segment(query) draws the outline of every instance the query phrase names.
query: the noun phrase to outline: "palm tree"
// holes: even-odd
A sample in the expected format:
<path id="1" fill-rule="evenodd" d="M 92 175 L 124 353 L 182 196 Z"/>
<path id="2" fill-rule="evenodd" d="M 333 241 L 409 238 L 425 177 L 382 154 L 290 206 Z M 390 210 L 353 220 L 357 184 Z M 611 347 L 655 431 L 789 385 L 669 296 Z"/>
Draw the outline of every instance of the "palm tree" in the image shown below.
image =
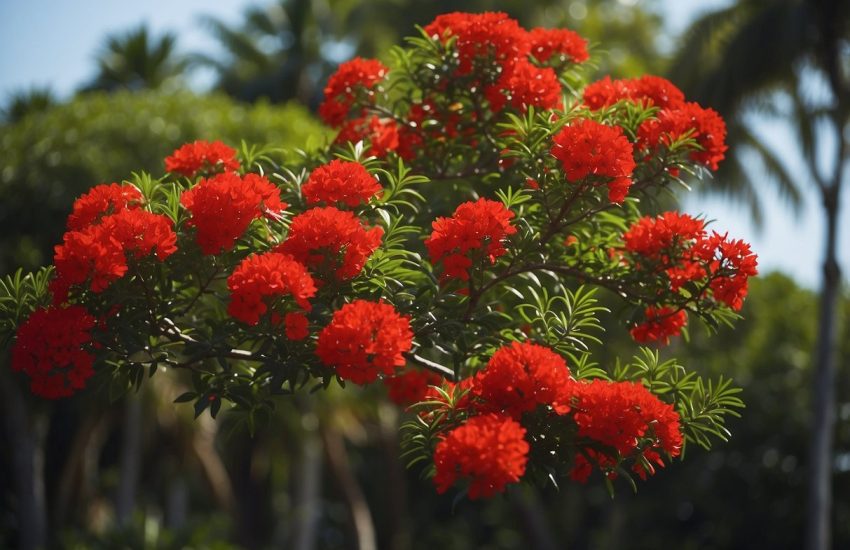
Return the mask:
<path id="1" fill-rule="evenodd" d="M 167 33 L 155 38 L 144 24 L 134 29 L 122 34 L 114 34 L 107 37 L 102 48 L 97 57 L 98 73 L 91 83 L 83 87 L 82 91 L 114 91 L 122 89 L 136 90 L 157 88 L 183 74 L 187 66 L 187 62 L 176 54 L 176 35 Z"/>
<path id="2" fill-rule="evenodd" d="M 5 123 L 13 124 L 23 119 L 29 114 L 46 110 L 56 104 L 57 101 L 52 91 L 48 88 L 42 88 L 34 87 L 27 90 L 20 90 L 12 93 L 8 98 L 6 104 L 2 110 L 2 118 Z"/>
<path id="3" fill-rule="evenodd" d="M 836 376 L 837 307 L 842 277 L 836 254 L 840 197 L 850 150 L 847 128 L 850 117 L 850 80 L 845 69 L 848 61 L 847 46 L 850 39 L 850 4 L 839 0 L 741 0 L 730 7 L 707 14 L 692 24 L 685 34 L 672 66 L 671 77 L 682 86 L 688 95 L 719 110 L 730 122 L 729 140 L 735 155 L 727 176 L 725 190 L 751 199 L 758 196 L 747 182 L 739 151 L 748 148 L 759 155 L 781 191 L 792 200 L 799 200 L 800 192 L 780 156 L 757 139 L 744 120 L 744 115 L 782 94 L 789 100 L 791 108 L 773 113 L 786 117 L 796 130 L 811 187 L 821 198 L 826 228 L 818 339 L 815 353 L 812 434 L 809 463 L 809 499 L 807 509 L 806 549 L 823 550 L 831 547 L 832 465 L 836 402 L 834 383 Z M 815 102 L 805 93 L 806 73 L 817 72 L 828 83 L 829 101 Z M 819 139 L 835 145 L 831 168 L 824 172 L 814 156 Z"/>

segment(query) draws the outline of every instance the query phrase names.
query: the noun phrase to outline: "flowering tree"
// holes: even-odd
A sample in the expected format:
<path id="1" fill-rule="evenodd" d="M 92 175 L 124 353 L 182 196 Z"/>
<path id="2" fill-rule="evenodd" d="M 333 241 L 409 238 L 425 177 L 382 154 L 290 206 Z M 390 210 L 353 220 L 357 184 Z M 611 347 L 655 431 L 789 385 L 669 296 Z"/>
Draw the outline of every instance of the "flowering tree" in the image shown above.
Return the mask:
<path id="1" fill-rule="evenodd" d="M 635 342 L 663 346 L 697 319 L 710 329 L 736 318 L 757 263 L 747 244 L 707 228 L 706 220 L 675 212 L 641 216 L 684 173 L 698 175 L 717 168 L 724 155 L 725 125 L 716 112 L 688 102 L 672 83 L 657 77 L 585 83 L 582 64 L 589 59 L 586 42 L 570 30 L 524 30 L 504 13 L 442 15 L 390 54 L 391 65 L 359 58 L 343 64 L 327 85 L 319 115 L 339 132 L 334 144 L 312 153 L 201 142 L 184 145 L 165 160 L 165 176 L 135 174 L 122 184 L 98 185 L 75 201 L 51 268 L 6 279 L 1 307 L 3 336 L 12 339 L 12 369 L 28 375 L 33 393 L 46 398 L 67 397 L 90 385 L 126 392 L 154 374 L 172 369 L 190 371 L 193 390 L 176 399 L 216 416 L 223 404 L 252 423 L 267 416 L 275 397 L 342 384 L 386 384 L 390 399 L 409 409 L 412 418 L 402 427 L 410 463 L 425 462 L 439 493 L 457 487 L 473 498 L 488 497 L 523 479 L 545 484 L 565 477 L 584 482 L 598 469 L 604 480 L 645 478 L 691 443 L 709 447 L 712 437 L 726 439 L 724 417 L 743 405 L 728 380 L 705 381 L 648 347 L 631 359 L 607 366 L 593 362 L 593 346 L 602 345 L 600 291 L 615 297 Z"/>

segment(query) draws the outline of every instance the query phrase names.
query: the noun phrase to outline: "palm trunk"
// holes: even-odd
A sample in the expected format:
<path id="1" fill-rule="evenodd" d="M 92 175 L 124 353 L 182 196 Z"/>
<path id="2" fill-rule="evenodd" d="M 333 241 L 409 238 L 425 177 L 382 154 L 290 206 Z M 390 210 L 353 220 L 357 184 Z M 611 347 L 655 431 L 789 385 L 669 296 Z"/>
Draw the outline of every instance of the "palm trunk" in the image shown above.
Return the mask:
<path id="1" fill-rule="evenodd" d="M 823 280 L 821 292 L 817 344 L 815 352 L 815 370 L 813 402 L 812 435 L 810 446 L 809 495 L 807 518 L 806 550 L 828 550 L 832 546 L 831 527 L 832 503 L 832 472 L 834 433 L 836 418 L 836 352 L 838 321 L 837 316 L 841 285 L 841 272 L 836 255 L 841 185 L 846 147 L 841 124 L 837 124 L 839 146 L 834 178 L 830 186 L 822 188 L 826 228 L 826 242 L 823 269 Z"/>

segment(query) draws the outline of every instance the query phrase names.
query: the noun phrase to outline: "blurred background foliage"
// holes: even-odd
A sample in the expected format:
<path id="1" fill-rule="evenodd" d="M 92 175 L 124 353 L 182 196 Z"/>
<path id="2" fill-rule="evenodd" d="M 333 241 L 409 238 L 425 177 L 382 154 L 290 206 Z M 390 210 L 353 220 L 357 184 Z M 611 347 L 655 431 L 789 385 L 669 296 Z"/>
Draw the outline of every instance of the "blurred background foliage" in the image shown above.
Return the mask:
<path id="1" fill-rule="evenodd" d="M 663 353 L 711 375 L 725 374 L 744 387 L 745 416 L 730 423 L 734 439 L 708 454 L 696 448 L 641 486 L 636 496 L 622 483 L 612 501 L 600 481 L 540 491 L 521 487 L 487 502 L 453 502 L 400 463 L 397 428 L 402 413 L 386 402 L 380 388 L 354 388 L 280 401 L 274 417 L 251 437 L 238 417 L 192 419 L 191 407 L 172 404 L 186 383 L 177 376 L 155 376 L 140 393 L 108 404 L 93 395 L 55 403 L 36 402 L 7 367 L 8 352 L 0 360 L 0 399 L 3 421 L 0 462 L 0 547 L 115 548 L 281 548 L 307 549 L 386 548 L 506 549 L 521 548 L 802 548 L 811 411 L 812 354 L 817 338 L 817 296 L 779 273 L 755 279 L 740 323 L 709 338 L 699 327 Z M 47 89 L 24 90 L 6 99 L 0 131 L 0 274 L 49 264 L 73 198 L 97 183 L 119 181 L 139 169 L 161 174 L 163 158 L 183 142 L 206 138 L 298 148 L 325 142 L 329 133 L 313 117 L 325 81 L 338 63 L 354 55 L 377 56 L 441 12 L 505 10 L 526 26 L 568 26 L 590 39 L 599 75 L 671 74 L 690 97 L 720 110 L 729 122 L 734 158 L 706 190 L 730 194 L 759 210 L 746 159 L 755 157 L 793 205 L 806 190 L 746 125 L 748 111 L 768 112 L 795 120 L 803 153 L 815 151 L 813 121 L 826 115 L 819 106 L 804 103 L 799 67 L 818 67 L 817 43 L 811 41 L 812 16 L 801 1 L 760 2 L 743 0 L 697 21 L 681 38 L 665 37 L 658 3 L 625 0 L 563 1 L 281 0 L 247 7 L 243 20 L 201 22 L 221 44 L 221 54 L 183 51 L 173 35 L 156 35 L 143 26 L 107 37 L 97 56 L 97 73 L 73 98 L 59 99 Z M 850 547 L 850 378 L 838 377 L 839 415 L 834 458 L 834 548 Z M 612 315 L 600 361 L 630 356 L 634 345 Z M 210 93 L 188 92 L 194 70 L 212 68 L 214 84 Z M 850 361 L 850 322 L 838 325 L 838 365 Z M 850 297 L 845 288 L 839 300 L 840 319 L 850 319 Z M 770 59 L 764 50 L 781 43 Z"/>

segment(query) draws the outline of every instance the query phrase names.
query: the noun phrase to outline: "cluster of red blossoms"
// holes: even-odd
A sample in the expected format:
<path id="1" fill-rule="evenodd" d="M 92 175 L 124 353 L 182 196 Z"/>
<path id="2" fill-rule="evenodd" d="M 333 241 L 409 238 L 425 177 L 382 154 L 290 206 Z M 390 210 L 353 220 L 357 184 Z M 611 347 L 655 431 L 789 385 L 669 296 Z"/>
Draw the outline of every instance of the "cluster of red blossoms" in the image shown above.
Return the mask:
<path id="1" fill-rule="evenodd" d="M 524 415 L 541 408 L 549 412 L 550 422 L 574 422 L 580 439 L 570 476 L 585 482 L 595 464 L 608 476 L 616 476 L 615 470 L 626 460 L 633 461 L 632 469 L 643 478 L 654 473 L 655 465 L 663 466 L 662 453 L 671 458 L 680 454 L 682 443 L 680 419 L 673 406 L 662 401 L 639 383 L 596 380 L 590 382 L 573 380 L 564 359 L 548 348 L 536 344 L 515 342 L 496 351 L 486 365 L 473 377 L 451 386 L 468 388 L 470 398 L 457 405 L 471 415 L 464 423 L 443 435 L 436 447 L 434 457 L 436 469 L 435 484 L 441 493 L 460 481 L 469 483 L 469 498 L 487 497 L 504 490 L 507 484 L 518 481 L 524 474 L 531 445 L 525 440 Z M 502 451 L 493 456 L 494 446 Z"/>
<path id="2" fill-rule="evenodd" d="M 552 155 L 560 161 L 569 182 L 574 184 L 582 182 L 589 178 L 595 184 L 605 184 L 608 188 L 608 197 L 611 202 L 622 203 L 625 198 L 632 183 L 631 177 L 636 165 L 633 154 L 633 148 L 621 128 L 608 126 L 588 119 L 583 119 L 563 128 L 553 139 Z"/>
<path id="3" fill-rule="evenodd" d="M 529 107 L 552 109 L 561 105 L 562 89 L 557 72 L 570 64 L 578 64 L 588 60 L 587 41 L 571 30 L 536 28 L 528 31 L 504 13 L 488 13 L 473 14 L 456 12 L 439 16 L 423 29 L 431 39 L 446 45 L 451 41 L 457 65 L 454 76 L 460 78 L 473 78 L 470 87 L 481 87 L 492 112 L 500 112 L 508 106 L 518 112 L 525 112 Z M 324 121 L 340 130 L 335 143 L 356 142 L 368 138 L 371 153 L 382 158 L 393 150 L 406 160 L 414 159 L 426 134 L 433 139 L 452 139 L 460 134 L 458 124 L 461 120 L 455 100 L 444 102 L 430 96 L 411 104 L 405 120 L 400 123 L 391 118 L 366 114 L 374 101 L 374 92 L 377 86 L 388 74 L 388 68 L 376 61 L 358 58 L 340 65 L 325 90 L 325 100 L 318 110 Z M 421 125 L 426 115 L 438 122 L 426 129 Z M 474 118 L 475 113 L 471 112 L 465 117 Z"/>
<path id="4" fill-rule="evenodd" d="M 348 207 L 356 207 L 380 193 L 382 188 L 379 182 L 360 163 L 343 161 L 337 159 L 315 169 L 311 174 L 301 190 L 308 205 L 323 203 L 327 205 L 336 206 L 340 203 Z"/>
<path id="5" fill-rule="evenodd" d="M 236 157 L 236 151 L 219 141 L 209 142 L 199 140 L 182 146 L 165 159 L 166 171 L 179 173 L 188 177 L 193 177 L 200 173 L 207 173 L 235 171 L 241 167 Z"/>
<path id="6" fill-rule="evenodd" d="M 95 318 L 79 305 L 66 307 L 56 306 L 50 308 L 36 310 L 18 329 L 16 341 L 12 349 L 12 369 L 26 373 L 31 378 L 31 390 L 34 394 L 44 398 L 53 399 L 72 395 L 75 391 L 83 388 L 86 380 L 94 374 L 93 368 L 94 356 L 87 350 L 92 344 L 91 331 L 95 325 Z"/>
<path id="7" fill-rule="evenodd" d="M 403 407 L 409 406 L 424 400 L 433 391 L 431 387 L 440 385 L 443 380 L 441 376 L 431 371 L 411 368 L 403 372 L 390 377 L 385 378 L 383 381 L 388 391 L 388 397 L 396 404 Z"/>
<path id="8" fill-rule="evenodd" d="M 669 147 L 674 141 L 687 137 L 696 141 L 700 149 L 690 153 L 690 159 L 716 171 L 719 162 L 723 159 L 727 148 L 725 144 L 726 128 L 724 121 L 716 111 L 703 108 L 695 103 L 685 101 L 684 94 L 668 80 L 654 76 L 645 76 L 635 79 L 612 80 L 608 77 L 586 86 L 583 96 L 585 104 L 591 109 L 596 110 L 613 105 L 621 100 L 659 108 L 656 116 L 645 121 L 638 129 L 637 146 L 649 156 L 662 147 Z"/>
<path id="9" fill-rule="evenodd" d="M 279 189 L 264 177 L 250 172 L 243 177 L 233 172 L 227 172 L 202 180 L 196 185 L 182 194 L 181 203 L 192 215 L 187 224 L 197 229 L 196 239 L 203 253 L 208 255 L 221 253 L 232 248 L 238 238 L 242 236 L 252 221 L 263 216 L 275 217 L 289 205 L 281 201 Z"/>
<path id="10" fill-rule="evenodd" d="M 356 300 L 345 305 L 334 313 L 331 321 L 319 334 L 316 346 L 316 354 L 325 365 L 334 368 L 340 378 L 359 384 L 365 384 L 377 380 L 379 375 L 392 375 L 397 369 L 405 364 L 404 353 L 410 351 L 413 337 L 408 317 L 398 314 L 392 305 L 382 302 L 372 302 L 364 300 Z"/>
<path id="11" fill-rule="evenodd" d="M 138 203 L 141 195 L 135 187 L 112 185 L 97 186 L 77 200 L 68 222 L 69 230 L 63 235 L 63 244 L 56 246 L 54 260 L 56 276 L 50 285 L 56 304 L 67 301 L 69 289 L 76 286 L 89 289 L 94 292 L 102 292 L 113 282 L 123 277 L 128 270 L 128 257 L 138 260 L 152 254 L 161 262 L 176 251 L 176 237 L 171 220 L 167 216 L 154 214 L 140 208 Z"/>
<path id="12" fill-rule="evenodd" d="M 757 256 L 752 253 L 748 244 L 738 240 L 729 240 L 727 236 L 716 232 L 708 233 L 703 220 L 675 212 L 667 212 L 655 217 L 644 217 L 634 223 L 624 235 L 624 261 L 634 266 L 637 271 L 659 277 L 659 286 L 678 292 L 684 285 L 692 283 L 705 294 L 710 290 L 715 300 L 725 304 L 734 310 L 740 310 L 748 289 L 748 278 L 757 274 Z M 632 336 L 639 342 L 668 341 L 670 336 L 678 335 L 688 318 L 681 307 L 651 305 L 644 312 L 646 320 L 632 329 Z"/>
<path id="13" fill-rule="evenodd" d="M 458 206 L 451 218 L 439 218 L 433 222 L 433 232 L 425 243 L 433 262 L 441 262 L 443 267 L 442 279 L 456 278 L 465 281 L 469 279 L 469 270 L 477 260 L 488 260 L 490 264 L 506 253 L 504 240 L 517 231 L 509 222 L 515 215 L 500 202 L 482 198 L 474 202 L 467 202 Z"/>

